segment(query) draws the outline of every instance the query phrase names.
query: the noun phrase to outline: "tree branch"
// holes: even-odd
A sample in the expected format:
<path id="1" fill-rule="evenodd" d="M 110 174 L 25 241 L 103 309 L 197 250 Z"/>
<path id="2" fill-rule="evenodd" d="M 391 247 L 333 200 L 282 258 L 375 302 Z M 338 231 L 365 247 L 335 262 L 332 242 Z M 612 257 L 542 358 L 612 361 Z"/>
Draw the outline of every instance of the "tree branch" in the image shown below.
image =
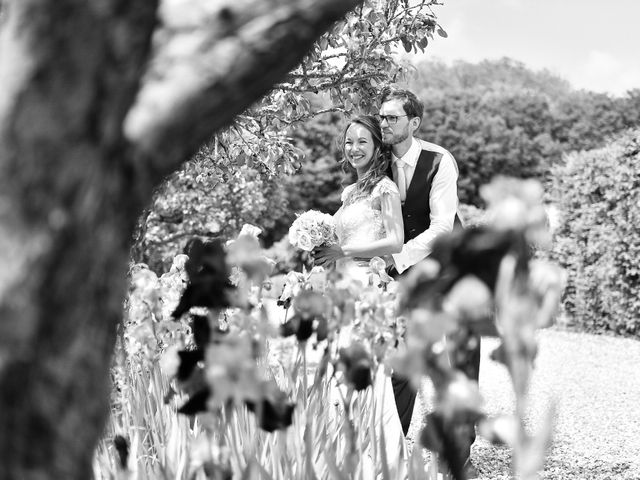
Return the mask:
<path id="1" fill-rule="evenodd" d="M 278 0 L 278 8 L 271 7 L 270 13 L 247 22 L 239 28 L 234 28 L 235 9 L 230 5 L 225 6 L 228 27 L 225 38 L 212 43 L 210 37 L 202 38 L 198 45 L 201 50 L 207 45 L 212 45 L 204 53 L 172 67 L 163 79 L 149 82 L 140 93 L 136 104 L 129 114 L 125 123 L 125 134 L 138 149 L 141 161 L 148 162 L 158 179 L 175 168 L 190 155 L 217 130 L 229 124 L 233 118 L 270 90 L 273 84 L 281 80 L 300 62 L 315 40 L 334 23 L 363 0 Z"/>
<path id="2" fill-rule="evenodd" d="M 376 72 L 372 72 L 359 75 L 355 75 L 350 77 L 345 77 L 339 76 L 333 79 L 323 83 L 321 83 L 312 87 L 283 84 L 278 84 L 274 86 L 277 88 L 286 91 L 291 91 L 300 93 L 324 90 L 344 84 L 352 84 L 361 81 L 373 78 L 377 78 L 383 76 L 382 74 Z"/>

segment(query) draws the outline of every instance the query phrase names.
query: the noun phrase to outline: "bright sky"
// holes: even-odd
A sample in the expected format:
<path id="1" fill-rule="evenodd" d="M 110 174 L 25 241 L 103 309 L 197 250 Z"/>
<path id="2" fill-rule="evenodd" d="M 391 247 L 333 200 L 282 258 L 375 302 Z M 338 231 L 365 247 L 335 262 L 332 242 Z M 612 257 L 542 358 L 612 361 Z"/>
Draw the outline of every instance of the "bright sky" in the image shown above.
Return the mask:
<path id="1" fill-rule="evenodd" d="M 448 34 L 448 39 L 437 37 L 426 49 L 426 55 L 449 62 L 458 59 L 476 62 L 485 59 L 498 59 L 505 56 L 518 60 L 536 71 L 545 68 L 571 82 L 574 87 L 620 95 L 627 90 L 640 87 L 640 0 L 443 0 L 445 5 L 434 7 L 439 22 Z"/>

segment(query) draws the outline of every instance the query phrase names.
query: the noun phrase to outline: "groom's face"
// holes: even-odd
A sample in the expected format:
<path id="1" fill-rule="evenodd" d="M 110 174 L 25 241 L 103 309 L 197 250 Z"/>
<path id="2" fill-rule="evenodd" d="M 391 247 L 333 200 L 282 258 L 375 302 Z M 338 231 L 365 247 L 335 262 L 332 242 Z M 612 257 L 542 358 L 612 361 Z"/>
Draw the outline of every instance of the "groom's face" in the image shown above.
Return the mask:
<path id="1" fill-rule="evenodd" d="M 403 141 L 413 134 L 409 118 L 404 110 L 403 103 L 401 99 L 390 99 L 382 104 L 380 109 L 381 123 L 381 129 L 382 139 L 385 144 L 394 145 Z"/>

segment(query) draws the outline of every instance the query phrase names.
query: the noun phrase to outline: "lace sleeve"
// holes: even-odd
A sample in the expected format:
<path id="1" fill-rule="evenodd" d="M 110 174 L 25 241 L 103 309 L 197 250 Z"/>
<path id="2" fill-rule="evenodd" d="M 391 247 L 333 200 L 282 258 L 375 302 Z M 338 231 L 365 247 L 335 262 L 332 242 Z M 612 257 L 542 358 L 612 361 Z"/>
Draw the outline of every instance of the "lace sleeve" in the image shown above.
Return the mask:
<path id="1" fill-rule="evenodd" d="M 388 177 L 384 177 L 376 184 L 372 192 L 372 198 L 378 198 L 386 194 L 396 195 L 399 196 L 399 192 L 398 188 L 394 182 Z"/>
<path id="2" fill-rule="evenodd" d="M 352 184 L 345 187 L 341 195 L 341 201 L 344 203 L 349 196 L 353 189 L 355 185 L 356 184 Z"/>

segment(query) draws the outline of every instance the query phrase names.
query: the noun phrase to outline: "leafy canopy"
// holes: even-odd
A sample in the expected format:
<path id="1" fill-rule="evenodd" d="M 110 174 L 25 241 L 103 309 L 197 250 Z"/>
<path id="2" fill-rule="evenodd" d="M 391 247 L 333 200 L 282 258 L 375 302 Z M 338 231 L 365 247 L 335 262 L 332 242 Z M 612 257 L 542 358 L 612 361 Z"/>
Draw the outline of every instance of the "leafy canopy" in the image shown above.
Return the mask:
<path id="1" fill-rule="evenodd" d="M 332 124 L 340 123 L 341 117 L 359 113 L 373 113 L 380 87 L 406 79 L 410 69 L 399 60 L 398 51 L 423 52 L 436 32 L 444 37 L 447 33 L 438 25 L 433 7 L 437 1 L 367 0 L 319 38 L 301 64 L 267 95 L 237 118 L 229 128 L 217 133 L 183 169 L 169 178 L 166 185 L 158 190 L 149 216 L 144 220 L 134 253 L 136 259 L 150 263 L 155 270 L 164 270 L 165 260 L 180 250 L 186 239 L 192 235 L 234 237 L 243 223 L 257 223 L 269 230 L 289 207 L 283 192 L 283 176 L 291 175 L 300 169 L 305 152 L 299 134 L 314 119 L 328 115 Z M 325 133 L 324 144 L 330 144 L 334 136 L 335 126 Z M 206 21 L 197 22 L 206 26 Z"/>

